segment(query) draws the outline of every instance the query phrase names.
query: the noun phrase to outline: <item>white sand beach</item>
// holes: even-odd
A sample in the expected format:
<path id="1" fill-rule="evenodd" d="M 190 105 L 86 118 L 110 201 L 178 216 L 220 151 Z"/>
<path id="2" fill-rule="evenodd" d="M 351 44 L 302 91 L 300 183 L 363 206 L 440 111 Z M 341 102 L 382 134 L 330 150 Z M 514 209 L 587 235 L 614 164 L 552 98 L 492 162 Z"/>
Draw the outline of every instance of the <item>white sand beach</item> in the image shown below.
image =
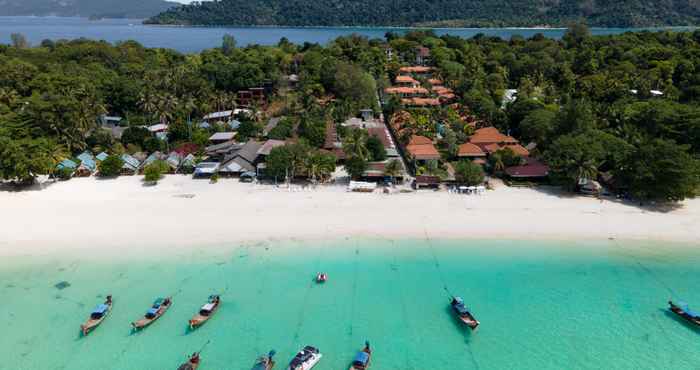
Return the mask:
<path id="1" fill-rule="evenodd" d="M 16 192 L 0 191 L 0 255 L 30 255 L 50 253 L 73 248 L 99 248 L 106 251 L 137 251 L 145 246 L 182 247 L 194 245 L 228 245 L 237 242 L 302 238 L 384 237 L 389 238 L 448 238 L 557 239 L 572 240 L 581 239 L 662 240 L 694 244 L 700 240 L 700 199 L 689 200 L 670 210 L 656 210 L 613 201 L 562 194 L 554 190 L 499 187 L 480 196 L 428 191 L 394 195 L 349 193 L 341 186 L 319 186 L 316 190 L 293 191 L 268 185 L 243 184 L 234 179 L 224 179 L 215 184 L 185 176 L 167 176 L 155 187 L 142 186 L 142 176 L 105 180 L 82 178 L 48 185 L 45 189 Z"/>

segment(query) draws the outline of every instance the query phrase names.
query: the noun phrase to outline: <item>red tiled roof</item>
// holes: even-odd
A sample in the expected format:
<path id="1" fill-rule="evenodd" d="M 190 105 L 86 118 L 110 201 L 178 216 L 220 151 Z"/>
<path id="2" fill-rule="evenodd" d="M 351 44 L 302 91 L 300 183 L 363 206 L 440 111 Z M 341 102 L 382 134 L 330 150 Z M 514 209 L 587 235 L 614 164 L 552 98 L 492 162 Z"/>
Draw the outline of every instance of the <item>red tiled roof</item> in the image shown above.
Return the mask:
<path id="1" fill-rule="evenodd" d="M 471 143 L 465 143 L 459 146 L 458 155 L 460 157 L 485 157 L 486 155 L 479 146 Z"/>
<path id="2" fill-rule="evenodd" d="M 549 168 L 544 164 L 532 158 L 527 158 L 525 164 L 520 166 L 509 167 L 505 169 L 505 172 L 508 176 L 516 178 L 533 178 L 546 177 L 548 174 Z"/>
<path id="3" fill-rule="evenodd" d="M 481 129 L 476 130 L 474 134 L 470 138 L 470 142 L 476 144 L 480 144 L 484 145 L 498 143 L 509 143 L 516 144 L 519 142 L 517 140 L 509 136 L 503 135 L 497 128 L 493 127 L 486 127 Z"/>
<path id="4" fill-rule="evenodd" d="M 408 146 L 417 145 L 433 145 L 433 144 L 432 140 L 424 136 L 417 135 L 413 135 L 415 136 L 412 136 L 408 145 Z"/>
<path id="5" fill-rule="evenodd" d="M 438 79 L 432 78 L 427 81 L 432 85 L 442 85 L 443 83 L 444 82 Z"/>

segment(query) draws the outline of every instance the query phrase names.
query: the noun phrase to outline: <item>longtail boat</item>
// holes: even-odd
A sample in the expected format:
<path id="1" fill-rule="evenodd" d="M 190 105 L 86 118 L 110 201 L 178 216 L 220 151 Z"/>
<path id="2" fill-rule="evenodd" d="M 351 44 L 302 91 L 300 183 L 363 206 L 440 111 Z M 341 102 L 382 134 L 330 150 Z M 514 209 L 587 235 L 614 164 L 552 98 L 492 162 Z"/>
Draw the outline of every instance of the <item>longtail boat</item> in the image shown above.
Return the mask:
<path id="1" fill-rule="evenodd" d="M 152 306 L 148 310 L 144 316 L 144 317 L 132 323 L 133 330 L 139 330 L 144 328 L 148 326 L 163 315 L 171 307 L 172 303 L 171 297 L 167 298 L 160 298 L 156 299 Z"/>
<path id="2" fill-rule="evenodd" d="M 689 322 L 696 325 L 700 326 L 700 313 L 695 312 L 691 310 L 687 304 L 682 302 L 677 305 L 670 300 L 668 301 L 670 311 L 674 313 Z"/>
<path id="3" fill-rule="evenodd" d="M 288 366 L 287 370 L 310 370 L 319 362 L 322 357 L 322 355 L 318 349 L 314 347 L 310 346 L 305 346 L 302 350 L 297 353 Z"/>
<path id="4" fill-rule="evenodd" d="M 104 303 L 97 306 L 92 312 L 88 320 L 80 326 L 81 332 L 83 336 L 87 335 L 98 326 L 102 323 L 111 310 L 113 302 L 112 301 L 112 296 L 108 295 Z"/>
<path id="5" fill-rule="evenodd" d="M 196 329 L 210 319 L 212 315 L 216 312 L 220 304 L 220 295 L 211 295 L 209 298 L 207 303 L 201 307 L 199 313 L 195 314 L 191 320 L 189 320 L 189 326 L 191 330 Z"/>
<path id="6" fill-rule="evenodd" d="M 353 361 L 351 366 L 350 366 L 349 370 L 364 370 L 369 368 L 370 364 L 371 356 L 372 352 L 368 341 L 366 341 L 364 349 L 358 352 Z"/>
<path id="7" fill-rule="evenodd" d="M 453 297 L 451 302 L 451 306 L 455 314 L 460 321 L 465 324 L 473 330 L 479 326 L 480 322 L 477 320 L 475 318 L 466 306 L 463 299 L 460 297 Z"/>
<path id="8" fill-rule="evenodd" d="M 270 370 L 274 367 L 275 363 L 274 359 L 273 361 L 273 356 L 277 353 L 273 350 L 272 350 L 266 355 L 260 356 L 256 361 L 253 367 L 252 366 L 252 370 Z"/>
<path id="9" fill-rule="evenodd" d="M 328 278 L 327 274 L 323 273 L 318 273 L 316 277 L 316 283 L 321 284 L 321 283 L 325 283 L 328 279 Z"/>
<path id="10" fill-rule="evenodd" d="M 189 358 L 187 362 L 178 367 L 178 370 L 197 370 L 200 364 L 200 353 L 198 352 L 194 352 Z"/>

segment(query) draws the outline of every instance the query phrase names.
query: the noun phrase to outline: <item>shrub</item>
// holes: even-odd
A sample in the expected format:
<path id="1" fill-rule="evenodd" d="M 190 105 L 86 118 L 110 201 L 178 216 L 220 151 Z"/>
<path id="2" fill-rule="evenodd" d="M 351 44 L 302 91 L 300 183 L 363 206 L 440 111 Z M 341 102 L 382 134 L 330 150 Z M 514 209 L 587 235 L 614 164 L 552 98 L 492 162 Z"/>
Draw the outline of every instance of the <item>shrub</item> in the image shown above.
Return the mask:
<path id="1" fill-rule="evenodd" d="M 484 179 L 484 174 L 483 170 L 480 165 L 479 165 L 467 160 L 462 160 L 464 161 L 457 162 L 454 167 L 455 169 L 455 177 L 458 182 L 470 186 L 474 186 L 483 183 Z"/>
<path id="2" fill-rule="evenodd" d="M 60 180 L 67 180 L 71 178 L 73 174 L 73 170 L 69 168 L 64 167 L 60 169 L 59 169 L 54 172 L 54 177 Z"/>
<path id="3" fill-rule="evenodd" d="M 366 141 L 366 145 L 368 150 L 370 154 L 371 161 L 384 161 L 386 158 L 386 151 L 384 145 L 380 139 L 375 136 L 369 136 Z"/>
<path id="4" fill-rule="evenodd" d="M 167 172 L 169 167 L 167 163 L 161 160 L 157 160 L 149 164 L 145 167 L 144 172 L 145 177 L 144 179 L 146 182 L 155 183 L 163 177 L 163 174 Z"/>
<path id="5" fill-rule="evenodd" d="M 102 177 L 114 177 L 119 175 L 122 168 L 124 164 L 124 162 L 119 156 L 115 155 L 110 155 L 103 161 L 99 163 L 99 175 Z"/>

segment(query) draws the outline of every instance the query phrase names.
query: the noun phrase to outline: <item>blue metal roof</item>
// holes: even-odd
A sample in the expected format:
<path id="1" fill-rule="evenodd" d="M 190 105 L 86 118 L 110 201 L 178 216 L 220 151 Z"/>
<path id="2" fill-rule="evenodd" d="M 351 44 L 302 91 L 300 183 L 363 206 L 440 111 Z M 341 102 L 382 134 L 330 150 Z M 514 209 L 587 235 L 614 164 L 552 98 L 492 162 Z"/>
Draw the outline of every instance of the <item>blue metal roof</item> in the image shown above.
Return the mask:
<path id="1" fill-rule="evenodd" d="M 95 160 L 91 153 L 87 152 L 83 152 L 77 157 L 85 167 L 87 167 L 90 171 L 94 171 L 96 169 L 97 165 Z"/>
<path id="2" fill-rule="evenodd" d="M 124 162 L 124 167 L 125 167 L 134 171 L 138 169 L 140 164 L 139 160 L 135 158 L 128 154 L 124 154 L 120 157 Z"/>
<path id="3" fill-rule="evenodd" d="M 108 154 L 104 152 L 100 152 L 96 157 L 96 159 L 100 161 L 104 161 L 108 156 Z"/>
<path id="4" fill-rule="evenodd" d="M 69 159 L 66 159 L 62 161 L 57 165 L 57 169 L 59 169 L 59 170 L 64 168 L 73 169 L 77 168 L 78 164 L 73 161 Z"/>

